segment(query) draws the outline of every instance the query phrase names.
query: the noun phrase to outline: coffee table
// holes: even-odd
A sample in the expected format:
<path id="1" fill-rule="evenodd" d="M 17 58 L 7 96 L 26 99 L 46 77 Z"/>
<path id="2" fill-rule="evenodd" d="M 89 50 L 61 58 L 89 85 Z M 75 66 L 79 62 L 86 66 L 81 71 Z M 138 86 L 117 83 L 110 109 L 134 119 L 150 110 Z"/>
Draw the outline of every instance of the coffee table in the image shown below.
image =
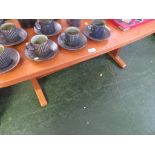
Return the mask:
<path id="1" fill-rule="evenodd" d="M 24 56 L 25 43 L 29 41 L 34 34 L 35 36 L 34 30 L 31 28 L 26 29 L 27 33 L 28 31 L 28 36 L 27 40 L 23 43 L 19 45 L 12 47 L 18 50 L 21 56 L 21 58 L 20 62 L 17 67 L 12 70 L 9 72 L 4 74 L 0 74 L 0 88 L 7 87 L 22 82 L 29 80 L 30 80 L 38 98 L 41 106 L 45 106 L 47 105 L 47 101 L 41 88 L 38 81 L 39 78 L 43 77 L 56 72 L 63 69 L 79 63 L 87 60 L 107 53 L 121 68 L 125 68 L 126 66 L 125 62 L 121 59 L 119 55 L 121 47 L 127 45 L 145 37 L 155 32 L 155 21 L 152 21 L 145 24 L 132 29 L 126 32 L 123 32 L 109 21 L 107 19 L 107 24 L 108 26 L 111 30 L 111 35 L 109 39 L 107 40 L 99 42 L 89 40 L 87 46 L 84 48 L 78 51 L 69 51 L 65 50 L 60 47 L 59 48 L 59 52 L 53 59 L 42 62 L 35 62 L 30 60 L 26 58 L 25 54 Z M 84 25 L 86 25 L 92 21 L 89 20 L 82 20 L 81 29 L 82 29 Z M 67 25 L 66 20 L 60 20 L 57 22 L 60 22 L 63 26 L 63 31 Z M 21 27 L 17 20 L 11 20 L 11 22 L 15 23 L 17 27 Z M 50 37 L 51 40 L 57 41 L 57 37 Z"/>

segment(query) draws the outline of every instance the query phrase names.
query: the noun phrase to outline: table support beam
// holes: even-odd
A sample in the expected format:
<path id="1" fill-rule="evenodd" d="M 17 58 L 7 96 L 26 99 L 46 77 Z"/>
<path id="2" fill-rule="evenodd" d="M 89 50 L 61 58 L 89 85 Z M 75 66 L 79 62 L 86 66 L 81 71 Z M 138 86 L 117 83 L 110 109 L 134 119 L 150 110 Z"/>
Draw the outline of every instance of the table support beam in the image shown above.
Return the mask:
<path id="1" fill-rule="evenodd" d="M 31 81 L 36 94 L 39 100 L 41 107 L 43 107 L 47 105 L 47 101 L 42 90 L 40 85 L 37 79 L 32 79 Z"/>
<path id="2" fill-rule="evenodd" d="M 127 65 L 126 64 L 121 58 L 119 55 L 120 49 L 117 49 L 112 51 L 108 53 L 107 53 L 120 67 L 124 69 Z"/>

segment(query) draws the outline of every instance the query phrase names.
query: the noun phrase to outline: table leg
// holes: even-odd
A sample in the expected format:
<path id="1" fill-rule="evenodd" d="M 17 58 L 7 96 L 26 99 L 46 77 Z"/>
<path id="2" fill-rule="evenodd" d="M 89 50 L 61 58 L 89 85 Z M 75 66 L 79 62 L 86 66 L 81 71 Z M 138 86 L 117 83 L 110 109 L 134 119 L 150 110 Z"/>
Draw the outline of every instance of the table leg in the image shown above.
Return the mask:
<path id="1" fill-rule="evenodd" d="M 39 100 L 40 104 L 42 107 L 47 105 L 47 101 L 44 95 L 40 85 L 37 79 L 32 79 L 31 81 L 36 94 Z"/>
<path id="2" fill-rule="evenodd" d="M 114 50 L 108 53 L 109 56 L 122 68 L 125 68 L 126 67 L 126 63 L 121 59 L 119 55 L 120 49 L 115 49 L 117 50 Z"/>

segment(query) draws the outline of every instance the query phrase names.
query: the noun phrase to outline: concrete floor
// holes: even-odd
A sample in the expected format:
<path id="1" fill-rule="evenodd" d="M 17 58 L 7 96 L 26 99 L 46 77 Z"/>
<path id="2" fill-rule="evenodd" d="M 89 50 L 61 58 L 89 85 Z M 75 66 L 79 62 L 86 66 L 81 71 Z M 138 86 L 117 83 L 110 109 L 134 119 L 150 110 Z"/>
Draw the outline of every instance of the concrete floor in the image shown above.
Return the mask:
<path id="1" fill-rule="evenodd" d="M 40 81 L 49 103 L 46 108 L 41 108 L 39 104 L 30 82 L 25 82 L 8 88 L 0 89 L 0 134 L 105 134 L 155 134 L 155 36 L 152 35 L 142 40 L 123 48 L 120 56 L 126 61 L 128 67 L 124 70 L 120 69 L 107 55 L 104 55 L 69 68 L 42 79 Z"/>

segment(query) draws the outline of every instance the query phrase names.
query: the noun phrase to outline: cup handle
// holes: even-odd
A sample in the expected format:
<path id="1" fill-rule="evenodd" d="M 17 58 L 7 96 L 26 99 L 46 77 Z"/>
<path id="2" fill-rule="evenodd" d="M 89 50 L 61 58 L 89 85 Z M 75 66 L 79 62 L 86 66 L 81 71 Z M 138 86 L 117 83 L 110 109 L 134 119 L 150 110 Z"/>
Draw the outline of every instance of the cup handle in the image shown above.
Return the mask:
<path id="1" fill-rule="evenodd" d="M 61 40 L 65 41 L 64 42 L 68 41 L 66 39 L 66 37 L 65 34 L 61 35 Z"/>
<path id="2" fill-rule="evenodd" d="M 26 49 L 30 51 L 34 51 L 35 49 L 32 43 L 26 43 Z"/>
<path id="3" fill-rule="evenodd" d="M 41 30 L 41 27 L 38 21 L 37 23 L 36 21 L 35 25 L 36 29 Z"/>

